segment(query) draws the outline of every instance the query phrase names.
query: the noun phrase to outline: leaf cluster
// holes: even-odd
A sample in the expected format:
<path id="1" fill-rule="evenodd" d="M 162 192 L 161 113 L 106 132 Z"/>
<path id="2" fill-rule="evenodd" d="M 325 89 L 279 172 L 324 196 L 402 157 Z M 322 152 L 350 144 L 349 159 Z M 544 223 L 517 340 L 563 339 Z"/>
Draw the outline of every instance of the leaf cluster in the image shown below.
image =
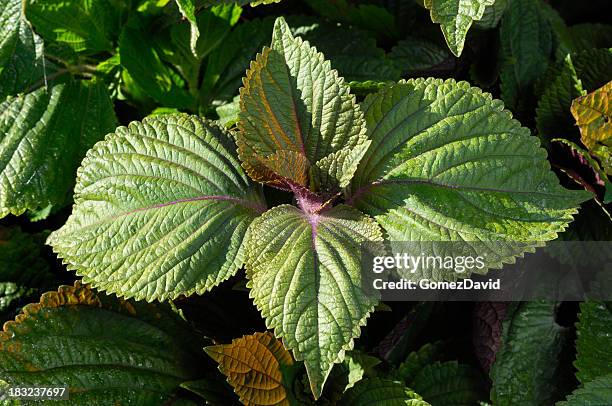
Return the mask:
<path id="1" fill-rule="evenodd" d="M 10 385 L 69 386 L 70 404 L 414 405 L 612 405 L 611 311 L 607 302 L 584 302 L 578 306 L 546 301 L 511 303 L 382 303 L 362 265 L 363 252 L 388 253 L 392 241 L 420 241 L 424 251 L 444 254 L 444 242 L 452 241 L 467 252 L 494 240 L 496 246 L 485 249 L 485 270 L 499 269 L 552 240 L 610 240 L 612 106 L 612 27 L 599 20 L 597 0 L 581 15 L 566 0 L 302 0 L 217 1 L 197 0 L 0 0 L 0 314 L 6 323 L 0 334 L 0 392 Z M 416 274 L 435 280 L 454 280 L 455 273 L 437 269 Z"/>

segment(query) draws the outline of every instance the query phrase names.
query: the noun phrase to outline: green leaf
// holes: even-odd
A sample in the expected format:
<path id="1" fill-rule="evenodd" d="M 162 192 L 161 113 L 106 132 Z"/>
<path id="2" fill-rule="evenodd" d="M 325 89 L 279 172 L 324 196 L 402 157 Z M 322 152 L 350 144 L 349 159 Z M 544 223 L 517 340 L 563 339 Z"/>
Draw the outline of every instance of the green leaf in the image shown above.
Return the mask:
<path id="1" fill-rule="evenodd" d="M 174 73 L 161 60 L 151 41 L 150 37 L 139 24 L 139 22 L 133 20 L 123 28 L 119 41 L 119 52 L 121 64 L 138 87 L 142 88 L 147 94 L 161 104 L 169 107 L 184 108 L 190 107 L 194 102 L 191 97 L 181 86 L 177 81 Z"/>
<path id="2" fill-rule="evenodd" d="M 117 32 L 119 16 L 115 13 L 116 5 L 110 5 L 108 1 L 96 0 L 83 1 L 79 0 L 28 0 L 26 8 L 27 17 L 46 41 L 59 43 L 79 53 L 95 53 L 113 50 L 113 36 Z"/>
<path id="3" fill-rule="evenodd" d="M 27 217 L 30 222 L 36 222 L 44 220 L 49 217 L 54 210 L 58 208 L 50 204 L 50 205 L 40 208 L 36 210 L 29 210 L 25 213 Z"/>
<path id="4" fill-rule="evenodd" d="M 205 348 L 208 355 L 219 363 L 219 370 L 225 375 L 243 404 L 256 406 L 275 405 L 288 405 L 296 403 L 292 391 L 297 370 L 290 353 L 286 350 L 281 342 L 275 339 L 270 332 L 258 333 L 233 340 L 231 344 L 211 346 Z"/>
<path id="5" fill-rule="evenodd" d="M 189 21 L 191 30 L 190 43 L 190 47 L 194 55 L 197 56 L 196 44 L 199 37 L 200 33 L 196 17 L 196 4 L 195 0 L 176 0 L 176 3 L 182 15 Z"/>
<path id="6" fill-rule="evenodd" d="M 219 3 L 228 4 L 236 4 L 241 6 L 246 5 L 256 6 L 281 2 L 283 0 L 201 0 L 204 6 L 211 7 L 209 6 L 218 5 Z"/>
<path id="7" fill-rule="evenodd" d="M 443 363 L 437 362 L 426 366 L 420 370 L 414 379 L 408 384 L 433 406 L 467 406 L 476 404 L 480 400 L 484 400 L 486 397 L 483 392 L 484 389 L 483 380 L 479 372 L 468 365 L 458 364 L 455 360 Z"/>
<path id="8" fill-rule="evenodd" d="M 251 0 L 249 4 L 252 6 L 262 5 L 269 4 L 278 3 L 282 1 L 283 0 Z M 243 3 L 247 0 L 242 0 L 237 3 Z M 224 0 L 227 1 L 229 0 Z"/>
<path id="9" fill-rule="evenodd" d="M 409 350 L 414 348 L 422 333 L 435 313 L 436 308 L 438 307 L 436 302 L 420 302 L 411 308 L 407 315 L 402 318 L 375 348 L 375 352 L 383 359 L 392 364 L 397 364 L 406 359 L 409 354 Z"/>
<path id="10" fill-rule="evenodd" d="M 348 184 L 367 145 L 363 116 L 348 86 L 320 53 L 299 38 L 294 38 L 284 19 L 280 18 L 276 21 L 271 48 L 265 48 L 252 64 L 240 92 L 241 96 L 240 132 L 237 137 L 238 151 L 248 174 L 255 180 L 283 187 L 289 182 L 308 187 L 315 191 L 334 191 Z M 290 163 L 295 163 L 291 173 L 280 173 L 279 169 Z"/>
<path id="11" fill-rule="evenodd" d="M 98 77 L 106 83 L 111 100 L 115 100 L 118 99 L 122 89 L 120 88 L 121 82 L 122 71 L 119 54 L 115 54 L 101 62 L 96 67 L 96 72 L 99 76 Z"/>
<path id="12" fill-rule="evenodd" d="M 188 20 L 190 27 L 189 41 L 190 55 L 198 61 L 196 70 L 199 66 L 199 62 L 222 43 L 232 26 L 236 24 L 242 12 L 242 8 L 234 4 L 221 4 L 196 12 L 199 2 L 194 0 L 175 0 L 182 15 Z M 183 25 L 179 25 L 172 26 L 172 34 L 175 48 L 179 48 L 182 46 L 183 34 Z"/>
<path id="13" fill-rule="evenodd" d="M 536 137 L 530 136 L 529 130 L 520 126 L 498 100 L 465 82 L 444 81 L 437 79 L 416 79 L 391 86 L 367 98 L 362 105 L 372 143 L 360 164 L 350 188 L 348 202 L 376 218 L 393 241 L 496 241 L 495 247 L 486 251 L 481 243 L 478 248 L 486 252 L 488 265 L 496 267 L 542 242 L 554 239 L 570 222 L 578 204 L 591 196 L 586 192 L 565 190 L 559 184 Z"/>
<path id="14" fill-rule="evenodd" d="M 376 378 L 361 380 L 357 385 L 347 391 L 339 405 L 350 406 L 430 406 L 428 402 L 424 401 L 420 396 L 410 389 L 398 382 Z"/>
<path id="15" fill-rule="evenodd" d="M 452 57 L 447 50 L 430 41 L 414 37 L 410 37 L 399 42 L 392 50 L 389 57 L 401 71 L 403 75 L 409 75 L 413 76 L 420 72 L 434 70 Z"/>
<path id="16" fill-rule="evenodd" d="M 351 93 L 355 94 L 358 98 L 360 97 L 364 97 L 372 93 L 375 93 L 388 85 L 388 82 L 370 81 L 353 81 L 348 83 L 349 87 L 350 87 Z"/>
<path id="17" fill-rule="evenodd" d="M 579 52 L 593 48 L 608 48 L 612 42 L 612 25 L 585 23 L 581 24 L 577 24 L 557 31 L 560 43 L 556 53 L 558 58 L 562 58 L 568 53 L 572 53 Z"/>
<path id="18" fill-rule="evenodd" d="M 486 29 L 491 29 L 496 27 L 499 23 L 508 5 L 511 0 L 495 0 L 494 4 L 486 7 L 483 15 L 481 19 L 475 22 L 475 26 L 479 28 Z"/>
<path id="19" fill-rule="evenodd" d="M 159 13 L 161 9 L 163 9 L 171 0 L 140 0 L 137 9 L 138 12 L 147 15 L 154 15 Z"/>
<path id="20" fill-rule="evenodd" d="M 263 20 L 254 20 L 236 25 L 232 31 L 225 39 L 222 46 L 213 51 L 207 59 L 204 76 L 199 92 L 201 104 L 206 105 L 219 105 L 232 101 L 242 84 L 242 78 L 250 63 L 260 49 L 269 42 L 273 22 L 272 18 Z"/>
<path id="21" fill-rule="evenodd" d="M 235 274 L 243 262 L 243 240 L 248 226 L 254 217 L 264 209 L 259 192 L 249 183 L 234 154 L 235 147 L 229 135 L 215 126 L 195 116 L 179 115 L 161 115 L 131 123 L 128 127 L 120 127 L 89 151 L 79 170 L 72 215 L 61 229 L 51 234 L 48 241 L 67 265 L 95 287 L 123 296 L 149 300 L 175 298 L 182 294 L 203 293 Z"/>
<path id="22" fill-rule="evenodd" d="M 536 111 L 536 122 L 539 135 L 543 140 L 548 141 L 553 138 L 562 136 L 568 138 L 571 133 L 575 131 L 574 126 L 575 123 L 571 116 L 570 111 L 571 104 L 574 99 L 578 97 L 586 94 L 574 66 L 571 55 L 567 55 L 558 67 L 554 68 L 554 80 L 547 86 L 538 103 Z"/>
<path id="23" fill-rule="evenodd" d="M 605 83 L 609 81 L 612 76 L 612 48 L 601 48 L 599 49 L 590 49 L 576 53 L 572 57 L 576 71 L 583 84 L 584 89 L 590 92 L 602 87 Z"/>
<path id="24" fill-rule="evenodd" d="M 353 387 L 359 382 L 367 377 L 376 376 L 377 372 L 375 369 L 381 362 L 379 358 L 371 356 L 364 352 L 358 350 L 354 350 L 346 353 L 342 363 L 335 365 L 328 378 L 322 397 L 325 401 L 333 403 L 338 401 L 347 390 Z"/>
<path id="25" fill-rule="evenodd" d="M 534 302 L 516 303 L 509 309 L 504 322 L 504 331 L 502 337 L 502 346 L 496 355 L 496 359 L 489 374 L 492 380 L 491 398 L 494 404 L 499 406 L 525 404 L 532 404 L 537 405 L 553 403 L 558 397 L 565 385 L 560 376 L 563 370 L 560 359 L 561 354 L 570 337 L 569 330 L 558 325 L 555 320 L 556 302 L 535 301 Z"/>
<path id="26" fill-rule="evenodd" d="M 348 81 L 365 81 L 369 80 L 384 81 L 397 81 L 400 76 L 400 71 L 386 56 L 384 50 L 376 46 L 376 40 L 368 35 L 365 31 L 351 27 L 319 22 L 313 19 L 300 18 L 288 19 L 289 26 L 291 26 L 293 35 L 298 36 L 307 41 L 330 60 L 333 69 L 338 69 L 338 73 Z"/>
<path id="27" fill-rule="evenodd" d="M 436 361 L 440 361 L 440 358 L 443 353 L 442 350 L 443 346 L 442 342 L 438 342 L 431 344 L 429 343 L 424 345 L 417 351 L 411 352 L 401 364 L 391 372 L 393 376 L 409 385 L 410 385 L 419 372 L 424 368 Z"/>
<path id="28" fill-rule="evenodd" d="M 577 338 L 576 342 L 577 356 L 574 364 L 578 371 L 575 375 L 582 384 L 586 384 L 591 381 L 602 375 L 612 374 L 612 355 L 609 350 L 612 346 L 612 315 L 609 309 L 604 302 L 588 301 L 580 304 L 580 311 L 579 320 L 577 324 Z"/>
<path id="29" fill-rule="evenodd" d="M 599 163 L 586 151 L 576 145 L 580 139 L 579 131 L 569 112 L 573 99 L 586 94 L 585 87 L 592 89 L 600 84 L 599 78 L 608 78 L 612 73 L 612 49 L 593 49 L 574 54 L 568 55 L 562 64 L 548 72 L 547 76 L 556 78 L 546 89 L 538 105 L 536 121 L 540 132 L 540 137 L 547 142 L 556 135 L 563 135 L 564 139 L 556 138 L 551 140 L 557 143 L 549 145 L 556 156 L 558 168 L 579 185 L 594 194 L 596 200 L 606 214 L 605 204 L 610 200 L 611 185 L 606 174 Z M 560 160 L 559 152 L 568 158 Z"/>
<path id="30" fill-rule="evenodd" d="M 424 6 L 430 10 L 430 15 L 433 22 L 440 24 L 443 33 L 449 48 L 455 56 L 459 57 L 463 50 L 466 37 L 469 29 L 474 21 L 481 20 L 485 12 L 486 7 L 494 4 L 495 0 L 470 0 L 466 1 L 456 0 L 424 0 Z"/>
<path id="31" fill-rule="evenodd" d="M 219 5 L 208 9 L 204 9 L 196 15 L 196 23 L 200 34 L 195 43 L 195 48 L 191 47 L 190 42 L 191 30 L 188 24 L 174 24 L 167 30 L 163 31 L 154 38 L 155 44 L 159 49 L 161 57 L 175 66 L 186 80 L 192 93 L 196 95 L 200 86 L 202 62 L 206 56 L 219 47 L 226 39 L 232 28 L 237 22 L 243 9 L 234 5 Z"/>
<path id="32" fill-rule="evenodd" d="M 129 302 L 100 296 L 78 282 L 73 286 L 61 286 L 58 291 L 45 293 L 38 303 L 26 306 L 16 319 L 5 324 L 0 336 L 0 372 L 11 385 L 68 386 L 70 405 L 128 404 L 141 405 L 161 404 L 179 400 L 179 383 L 201 376 L 198 369 L 203 360 L 196 341 L 192 339 L 188 326 L 168 310 L 160 306 Z"/>
<path id="33" fill-rule="evenodd" d="M 0 226 L 0 314 L 6 312 L 24 300 L 30 299 L 55 285 L 55 278 L 49 270 L 49 265 L 43 258 L 44 236 L 37 234 L 27 234 L 18 228 L 9 228 Z"/>
<path id="34" fill-rule="evenodd" d="M 545 87 L 536 110 L 536 122 L 539 134 L 543 140 L 548 141 L 553 138 L 561 137 L 578 142 L 580 135 L 570 112 L 570 108 L 573 100 L 586 94 L 587 90 L 594 90 L 604 85 L 607 79 L 612 77 L 612 49 L 591 49 L 568 55 L 555 66 L 551 67 L 544 78 Z"/>
<path id="35" fill-rule="evenodd" d="M 219 117 L 219 123 L 224 127 L 229 128 L 234 126 L 238 123 L 239 119 L 240 109 L 240 97 L 236 96 L 231 103 L 225 104 L 216 108 L 216 111 Z"/>
<path id="36" fill-rule="evenodd" d="M 378 40 L 398 38 L 399 34 L 396 22 L 396 16 L 390 13 L 386 8 L 371 4 L 364 4 L 354 5 L 346 0 L 335 0 L 331 2 L 327 0 L 306 0 L 306 3 L 324 18 L 333 22 L 338 22 L 346 26 L 353 26 L 370 32 L 376 35 Z"/>
<path id="37" fill-rule="evenodd" d="M 320 396 L 324 384 L 334 364 L 343 361 L 345 351 L 349 350 L 377 301 L 375 297 L 367 292 L 360 265 L 362 241 L 382 241 L 382 234 L 376 223 L 369 217 L 343 204 L 321 212 L 308 214 L 293 206 L 283 205 L 271 209 L 252 223 L 245 261 L 251 294 L 266 323 L 294 354 L 297 360 L 303 360 L 306 366 L 312 391 L 316 399 Z"/>
<path id="38" fill-rule="evenodd" d="M 137 105 L 139 104 L 143 106 L 145 110 L 152 110 L 159 104 L 149 96 L 146 91 L 141 88 L 134 80 L 126 69 L 120 66 L 119 71 L 120 77 L 119 83 L 120 87 L 118 87 L 117 92 L 118 98 L 121 100 L 126 100 L 133 104 Z M 177 107 L 168 107 L 172 109 Z"/>
<path id="39" fill-rule="evenodd" d="M 41 39 L 34 33 L 24 16 L 22 0 L 0 0 L 0 103 L 8 96 L 22 92 L 35 81 L 42 77 L 43 72 L 42 67 L 43 44 Z"/>
<path id="40" fill-rule="evenodd" d="M 114 114 L 105 85 L 99 82 L 76 81 L 52 86 L 49 90 L 41 88 L 31 93 L 15 97 L 10 97 L 0 104 L 0 218 L 10 213 L 18 215 L 29 209 L 34 210 L 50 205 L 61 205 L 68 202 L 77 166 L 88 148 L 116 125 Z"/>
<path id="41" fill-rule="evenodd" d="M 577 389 L 562 402 L 558 402 L 556 406 L 607 406 L 612 404 L 612 374 L 608 374 L 597 378 L 594 380 L 587 383 L 582 387 Z"/>
<path id="42" fill-rule="evenodd" d="M 4 315 L 4 312 L 9 311 L 18 301 L 29 298 L 32 298 L 37 290 L 14 282 L 8 282 L 2 281 L 0 284 L 0 314 Z"/>
<path id="43" fill-rule="evenodd" d="M 198 29 L 201 33 L 201 35 L 196 43 L 196 54 L 199 58 L 203 58 L 223 44 L 232 27 L 238 22 L 243 9 L 235 5 L 219 5 L 213 7 L 198 14 L 197 19 Z"/>
<path id="44" fill-rule="evenodd" d="M 149 115 L 149 116 L 162 115 L 169 115 L 180 114 L 181 112 L 175 108 L 167 107 L 156 107 Z"/>
<path id="45" fill-rule="evenodd" d="M 345 369 L 347 373 L 347 383 L 344 389 L 345 390 L 352 388 L 355 384 L 363 379 L 365 375 L 369 372 L 376 366 L 382 362 L 377 358 L 358 351 L 352 351 L 347 353 L 344 361 L 342 365 Z"/>
<path id="46" fill-rule="evenodd" d="M 544 11 L 540 0 L 512 0 L 509 5 L 502 19 L 500 33 L 501 48 L 500 55 L 501 62 L 500 83 L 502 98 L 509 107 L 516 107 L 530 97 L 536 82 L 546 71 L 553 55 L 553 34 L 551 24 Z"/>

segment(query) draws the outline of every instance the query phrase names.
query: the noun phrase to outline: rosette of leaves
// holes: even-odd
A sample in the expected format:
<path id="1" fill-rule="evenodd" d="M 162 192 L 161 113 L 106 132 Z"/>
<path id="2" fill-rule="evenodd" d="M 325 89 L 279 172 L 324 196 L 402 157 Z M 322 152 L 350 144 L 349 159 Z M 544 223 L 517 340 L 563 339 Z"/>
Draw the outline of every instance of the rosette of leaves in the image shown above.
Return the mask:
<path id="1" fill-rule="evenodd" d="M 361 244 L 386 238 L 426 241 L 499 241 L 489 266 L 497 266 L 554 237 L 566 227 L 586 193 L 562 189 L 535 138 L 513 118 L 500 101 L 464 82 L 418 79 L 391 85 L 370 96 L 359 106 L 344 80 L 312 45 L 293 35 L 282 17 L 275 24 L 271 46 L 263 49 L 248 69 L 240 95 L 240 118 L 235 140 L 224 130 L 199 117 L 183 115 L 156 116 L 119 128 L 91 149 L 79 169 L 73 211 L 65 226 L 51 235 L 48 242 L 71 269 L 95 287 L 120 295 L 149 301 L 206 292 L 245 266 L 251 296 L 267 323 L 297 361 L 304 361 L 314 398 L 319 397 L 333 365 L 342 361 L 378 300 L 367 291 L 367 276 L 360 266 Z M 258 184 L 293 192 L 297 204 L 267 208 Z"/>

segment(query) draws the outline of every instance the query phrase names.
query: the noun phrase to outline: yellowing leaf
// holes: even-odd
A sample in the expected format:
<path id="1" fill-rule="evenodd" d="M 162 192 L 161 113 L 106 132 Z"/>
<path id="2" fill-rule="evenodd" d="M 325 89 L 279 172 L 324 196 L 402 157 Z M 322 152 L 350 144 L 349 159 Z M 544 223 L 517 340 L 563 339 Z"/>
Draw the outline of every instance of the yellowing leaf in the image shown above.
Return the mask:
<path id="1" fill-rule="evenodd" d="M 234 340 L 231 344 L 211 346 L 204 349 L 218 363 L 220 371 L 227 376 L 228 381 L 240 397 L 241 402 L 247 405 L 290 405 L 291 393 L 287 390 L 290 386 L 291 374 L 287 374 L 287 367 L 293 366 L 294 362 L 289 352 L 284 348 L 283 344 L 270 333 L 257 333 Z"/>
<path id="2" fill-rule="evenodd" d="M 607 174 L 612 174 L 612 160 L 610 156 L 610 149 L 612 146 L 612 106 L 610 102 L 612 94 L 612 80 L 602 87 L 587 95 L 577 98 L 572 102 L 571 111 L 580 129 L 582 142 L 594 156 L 600 159 Z"/>

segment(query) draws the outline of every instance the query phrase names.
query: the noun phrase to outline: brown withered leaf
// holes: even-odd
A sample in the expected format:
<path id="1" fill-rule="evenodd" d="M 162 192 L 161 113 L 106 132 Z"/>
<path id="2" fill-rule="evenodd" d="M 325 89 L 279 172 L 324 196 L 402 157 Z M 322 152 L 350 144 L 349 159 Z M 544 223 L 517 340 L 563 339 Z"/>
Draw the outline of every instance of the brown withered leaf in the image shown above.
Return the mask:
<path id="1" fill-rule="evenodd" d="M 284 348 L 283 344 L 270 333 L 258 333 L 233 340 L 230 344 L 211 346 L 204 349 L 218 363 L 220 371 L 227 376 L 228 381 L 240 398 L 241 402 L 246 405 L 290 405 L 292 400 L 291 387 L 291 379 L 294 362 L 290 353 Z"/>

